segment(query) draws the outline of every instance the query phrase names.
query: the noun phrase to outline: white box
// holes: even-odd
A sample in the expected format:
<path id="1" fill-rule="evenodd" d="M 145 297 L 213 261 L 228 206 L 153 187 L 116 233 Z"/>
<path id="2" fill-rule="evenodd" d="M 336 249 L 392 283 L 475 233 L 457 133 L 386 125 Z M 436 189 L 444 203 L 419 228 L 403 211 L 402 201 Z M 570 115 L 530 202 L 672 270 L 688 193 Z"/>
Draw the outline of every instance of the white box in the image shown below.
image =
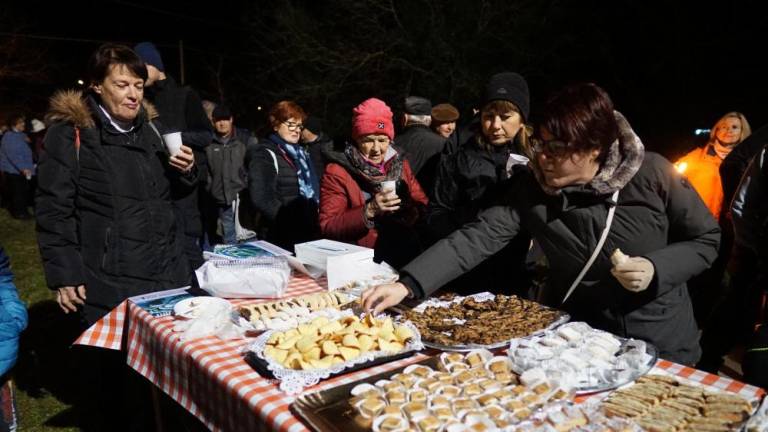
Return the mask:
<path id="1" fill-rule="evenodd" d="M 374 250 L 356 245 L 325 239 L 297 244 L 294 247 L 297 259 L 306 264 L 326 270 L 328 270 L 329 262 L 338 257 L 345 257 L 345 261 L 349 262 L 362 261 L 372 261 L 374 254 Z"/>

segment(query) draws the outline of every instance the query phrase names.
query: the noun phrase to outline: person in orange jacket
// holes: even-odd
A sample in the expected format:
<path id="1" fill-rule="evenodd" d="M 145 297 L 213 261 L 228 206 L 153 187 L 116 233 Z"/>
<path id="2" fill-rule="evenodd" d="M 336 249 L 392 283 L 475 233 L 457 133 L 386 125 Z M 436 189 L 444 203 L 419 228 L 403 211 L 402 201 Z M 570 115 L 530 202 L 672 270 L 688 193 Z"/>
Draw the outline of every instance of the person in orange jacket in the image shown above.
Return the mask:
<path id="1" fill-rule="evenodd" d="M 719 220 L 723 205 L 728 206 L 732 197 L 724 198 L 723 189 L 719 169 L 722 162 L 730 152 L 735 147 L 751 134 L 751 128 L 745 116 L 738 112 L 729 112 L 719 119 L 710 132 L 710 139 L 704 147 L 694 149 L 678 161 L 675 165 L 682 174 L 686 176 L 715 218 Z"/>
<path id="2" fill-rule="evenodd" d="M 722 230 L 722 237 L 717 259 L 708 270 L 690 280 L 688 284 L 696 318 L 705 333 L 709 332 L 713 324 L 713 315 L 727 290 L 727 280 L 724 276 L 733 241 L 733 231 L 730 220 L 729 207 L 733 197 L 724 195 L 724 190 L 720 174 L 720 167 L 723 161 L 732 150 L 751 134 L 751 128 L 745 116 L 738 112 L 729 112 L 720 118 L 711 129 L 709 140 L 705 146 L 695 149 L 675 163 L 677 168 L 689 181 L 719 224 Z"/>

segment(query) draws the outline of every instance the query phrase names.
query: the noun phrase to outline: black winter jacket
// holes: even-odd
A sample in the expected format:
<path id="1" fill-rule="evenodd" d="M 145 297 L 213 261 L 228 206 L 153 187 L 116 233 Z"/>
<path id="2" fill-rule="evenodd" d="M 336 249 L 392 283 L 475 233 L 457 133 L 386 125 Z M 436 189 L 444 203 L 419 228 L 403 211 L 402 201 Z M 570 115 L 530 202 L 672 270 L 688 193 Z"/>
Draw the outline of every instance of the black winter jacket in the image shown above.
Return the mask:
<path id="1" fill-rule="evenodd" d="M 318 206 L 314 200 L 304 198 L 300 195 L 297 173 L 289 156 L 268 138 L 263 138 L 258 145 L 249 146 L 246 158 L 250 204 L 259 216 L 259 225 L 257 229 L 259 237 L 288 250 L 292 252 L 294 244 L 317 239 L 319 235 Z"/>
<path id="2" fill-rule="evenodd" d="M 439 165 L 434 187 L 428 209 L 427 224 L 431 236 L 435 241 L 441 239 L 475 219 L 480 211 L 498 204 L 504 192 L 509 186 L 509 177 L 506 166 L 510 153 L 519 153 L 512 143 L 503 147 L 492 147 L 488 150 L 474 138 L 451 155 L 444 154 Z M 525 269 L 525 261 L 530 242 L 530 236 L 526 232 L 522 232 L 500 251 L 474 269 L 463 275 L 446 287 L 447 290 L 463 293 L 486 291 L 501 293 L 521 293 L 527 291 L 529 282 Z M 518 166 L 514 172 L 529 169 L 524 166 Z"/>
<path id="3" fill-rule="evenodd" d="M 443 151 L 446 143 L 446 139 L 436 133 L 426 126 L 420 125 L 410 125 L 404 129 L 402 133 L 396 137 L 395 143 L 404 153 L 405 158 L 407 159 L 420 185 L 429 194 L 433 187 L 436 170 L 439 163 L 440 155 Z"/>
<path id="4" fill-rule="evenodd" d="M 768 143 L 768 124 L 755 131 L 748 137 L 734 148 L 722 162 L 720 166 L 720 173 L 724 196 L 723 203 L 723 210 L 720 214 L 726 214 L 730 213 L 730 206 L 739 185 L 751 161 Z"/>
<path id="5" fill-rule="evenodd" d="M 87 292 L 85 320 L 91 324 L 129 296 L 182 286 L 189 283 L 191 271 L 184 257 L 181 239 L 178 233 L 170 195 L 171 182 L 182 181 L 181 175 L 167 164 L 168 155 L 158 134 L 149 124 L 147 110 L 142 108 L 131 132 L 121 133 L 111 125 L 92 97 L 73 92 L 62 92 L 52 99 L 50 119 L 57 121 L 49 130 L 45 139 L 46 153 L 39 166 L 36 202 L 37 236 L 48 286 L 52 289 L 85 284 Z M 75 149 L 75 127 L 79 128 L 80 142 L 79 154 Z M 193 179 L 188 178 L 184 180 L 188 185 Z"/>
<path id="6" fill-rule="evenodd" d="M 171 76 L 166 79 L 154 82 L 152 86 L 146 87 L 145 92 L 146 99 L 154 104 L 159 114 L 158 121 L 161 133 L 182 131 L 182 142 L 193 149 L 197 168 L 202 175 L 201 180 L 205 181 L 205 175 L 208 171 L 205 149 L 211 142 L 213 138 L 212 125 L 204 111 L 199 97 L 195 91 L 188 87 L 179 86 Z M 188 186 L 172 185 L 172 196 L 180 227 L 185 236 L 185 252 L 192 268 L 198 268 L 203 262 L 200 243 L 203 233 L 200 211 L 198 205 L 198 184 Z"/>
<path id="7" fill-rule="evenodd" d="M 720 234 L 719 227 L 690 184 L 678 174 L 667 160 L 653 153 L 642 155 L 642 145 L 621 116 L 622 141 L 613 145 L 607 161 L 593 181 L 586 185 L 566 187 L 554 195 L 546 194 L 533 174 L 520 175 L 509 193 L 506 204 L 485 210 L 476 220 L 436 244 L 402 270 L 402 281 L 418 294 L 428 294 L 457 276 L 469 270 L 502 248 L 524 228 L 528 229 L 544 250 L 550 265 L 548 286 L 541 299 L 544 303 L 567 310 L 573 318 L 622 336 L 644 339 L 656 344 L 663 358 L 692 365 L 699 359 L 698 332 L 685 282 L 710 266 L 716 257 Z M 653 262 L 655 273 L 651 285 L 644 292 L 634 293 L 624 289 L 610 273 L 610 256 L 617 247 L 630 256 L 642 256 Z M 614 221 L 606 242 L 597 259 L 567 302 L 560 304 L 567 290 L 594 250 L 605 225 L 612 191 L 620 189 Z M 632 136 L 638 145 L 631 146 Z"/>

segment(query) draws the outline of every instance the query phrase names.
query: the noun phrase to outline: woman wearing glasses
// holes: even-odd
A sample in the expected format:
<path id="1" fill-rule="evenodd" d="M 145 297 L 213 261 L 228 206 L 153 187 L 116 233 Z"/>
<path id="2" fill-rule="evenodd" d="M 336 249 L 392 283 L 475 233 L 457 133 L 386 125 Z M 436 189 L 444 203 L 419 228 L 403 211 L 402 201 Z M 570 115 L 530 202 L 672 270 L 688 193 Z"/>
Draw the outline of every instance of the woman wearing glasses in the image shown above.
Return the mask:
<path id="1" fill-rule="evenodd" d="M 366 291 L 363 295 L 364 306 L 378 311 L 398 303 L 408 295 L 424 297 L 440 286 L 472 268 L 510 242 L 522 228 L 527 229 L 541 246 L 550 263 L 548 284 L 540 301 L 564 309 L 574 318 L 621 336 L 647 340 L 658 346 L 662 358 L 690 365 L 696 362 L 700 354 L 697 330 L 685 282 L 709 266 L 715 259 L 720 236 L 719 227 L 688 182 L 677 173 L 669 162 L 657 154 L 645 153 L 643 145 L 624 117 L 613 109 L 613 104 L 605 91 L 593 84 L 580 84 L 565 88 L 547 102 L 541 125 L 541 141 L 536 144 L 531 173 L 522 173 L 509 188 L 505 203 L 485 210 L 475 220 L 436 244 L 401 270 L 399 283 L 384 285 Z"/>
<path id="2" fill-rule="evenodd" d="M 316 239 L 318 234 L 317 221 L 317 212 L 320 195 L 319 190 L 319 179 L 313 168 L 308 150 L 300 141 L 303 123 L 307 116 L 299 105 L 291 101 L 280 101 L 270 109 L 268 118 L 272 132 L 256 146 L 249 149 L 247 158 L 250 204 L 258 215 L 258 237 L 291 251 L 295 244 Z"/>
<path id="3" fill-rule="evenodd" d="M 394 129 L 391 110 L 382 100 L 370 98 L 353 109 L 352 130 L 353 142 L 347 145 L 343 152 L 328 152 L 327 157 L 329 162 L 322 180 L 322 196 L 320 210 L 320 225 L 324 237 L 356 244 L 374 249 L 377 261 L 384 261 L 397 268 L 406 263 L 423 250 L 414 227 L 422 218 L 426 210 L 427 198 L 414 176 L 409 164 L 393 145 Z"/>

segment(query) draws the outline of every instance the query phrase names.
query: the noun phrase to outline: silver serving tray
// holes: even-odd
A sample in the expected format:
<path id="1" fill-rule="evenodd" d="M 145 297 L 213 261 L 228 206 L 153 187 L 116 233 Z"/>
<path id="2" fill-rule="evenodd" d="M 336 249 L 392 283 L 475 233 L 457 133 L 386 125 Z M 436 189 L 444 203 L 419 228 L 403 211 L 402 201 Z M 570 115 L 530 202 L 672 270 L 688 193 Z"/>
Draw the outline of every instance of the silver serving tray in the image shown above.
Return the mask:
<path id="1" fill-rule="evenodd" d="M 574 389 L 576 395 L 584 395 L 601 392 L 618 388 L 633 381 L 649 372 L 654 366 L 658 360 L 658 349 L 651 343 L 644 341 L 646 345 L 646 353 L 651 356 L 650 360 L 641 368 L 636 370 L 626 379 L 613 382 L 607 382 L 597 385 L 583 385 Z M 613 335 L 622 343 L 618 353 L 623 353 L 626 348 L 628 339 Z M 524 371 L 518 367 L 513 360 L 512 365 L 512 370 L 520 376 Z"/>

